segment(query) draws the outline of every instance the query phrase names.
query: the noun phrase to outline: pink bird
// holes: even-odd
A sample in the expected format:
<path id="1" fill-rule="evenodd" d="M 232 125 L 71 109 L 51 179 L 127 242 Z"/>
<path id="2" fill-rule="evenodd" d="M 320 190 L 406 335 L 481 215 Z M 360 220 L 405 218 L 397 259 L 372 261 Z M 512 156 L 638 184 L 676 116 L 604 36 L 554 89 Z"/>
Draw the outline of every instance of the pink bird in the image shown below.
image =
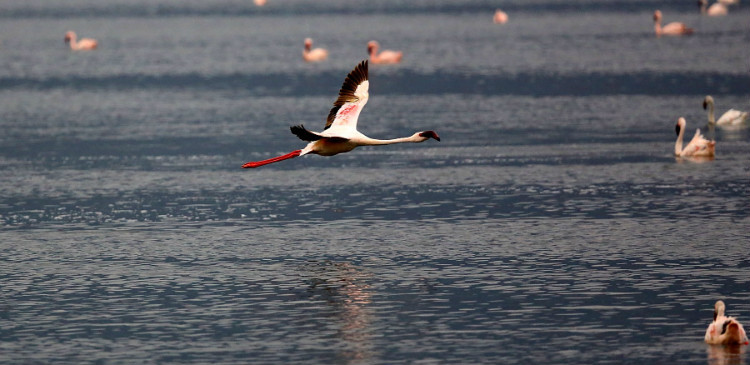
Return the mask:
<path id="1" fill-rule="evenodd" d="M 77 51 L 82 50 L 93 50 L 98 47 L 98 43 L 95 39 L 87 38 L 83 38 L 77 41 L 77 36 L 75 32 L 71 31 L 67 31 L 64 39 L 66 43 L 69 43 L 71 50 Z"/>
<path id="2" fill-rule="evenodd" d="M 293 151 L 287 154 L 265 160 L 245 163 L 242 168 L 254 168 L 308 154 L 315 154 L 323 156 L 331 156 L 341 153 L 348 152 L 359 146 L 375 146 L 409 142 L 416 143 L 423 142 L 431 138 L 440 141 L 440 137 L 433 131 L 419 131 L 408 137 L 383 140 L 370 138 L 361 133 L 357 129 L 357 123 L 359 115 L 369 98 L 368 64 L 366 60 L 356 66 L 347 76 L 340 90 L 339 95 L 328 115 L 325 127 L 322 132 L 315 132 L 308 130 L 302 125 L 290 127 L 291 132 L 299 138 L 310 143 L 302 149 Z"/>
<path id="3" fill-rule="evenodd" d="M 389 64 L 400 63 L 403 55 L 404 54 L 400 51 L 384 50 L 378 54 L 379 46 L 378 42 L 373 40 L 373 41 L 368 42 L 368 50 L 370 62 L 377 64 Z"/>
<path id="4" fill-rule="evenodd" d="M 671 35 L 675 36 L 684 35 L 691 35 L 694 31 L 693 29 L 688 27 L 684 24 L 679 22 L 672 22 L 661 27 L 662 14 L 660 10 L 656 10 L 653 15 L 654 25 L 654 29 L 657 37 L 664 35 Z"/>
<path id="5" fill-rule="evenodd" d="M 750 344 L 750 342 L 742 325 L 734 317 L 728 317 L 724 315 L 725 309 L 725 303 L 720 300 L 715 303 L 714 310 L 714 320 L 708 327 L 704 339 L 706 343 L 716 345 L 738 345 L 736 344 L 746 345 Z"/>
<path id="6" fill-rule="evenodd" d="M 304 41 L 303 59 L 307 62 L 319 62 L 327 59 L 328 55 L 328 51 L 322 48 L 318 48 L 312 49 L 312 39 L 307 37 Z"/>
<path id="7" fill-rule="evenodd" d="M 713 157 L 715 153 L 715 141 L 709 141 L 704 138 L 699 129 L 696 129 L 696 133 L 690 142 L 682 149 L 684 132 L 686 127 L 686 122 L 684 118 L 680 117 L 676 125 L 675 129 L 678 136 L 675 145 L 675 156 L 682 157 Z"/>
<path id="8" fill-rule="evenodd" d="M 708 0 L 699 0 L 698 4 L 700 8 L 702 14 L 710 16 L 724 16 L 728 14 L 728 10 L 727 6 L 719 2 L 715 3 L 708 7 Z"/>
<path id="9" fill-rule="evenodd" d="M 497 9 L 495 13 L 493 18 L 493 22 L 497 24 L 505 24 L 508 20 L 508 14 L 503 11 L 499 9 Z"/>

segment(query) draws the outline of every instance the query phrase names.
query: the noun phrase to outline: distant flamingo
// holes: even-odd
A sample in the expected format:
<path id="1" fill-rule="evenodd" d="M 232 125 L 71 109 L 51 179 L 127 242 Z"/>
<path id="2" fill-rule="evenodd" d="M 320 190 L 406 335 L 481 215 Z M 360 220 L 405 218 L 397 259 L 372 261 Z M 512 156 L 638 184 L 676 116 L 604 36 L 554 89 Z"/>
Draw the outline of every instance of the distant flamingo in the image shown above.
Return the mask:
<path id="1" fill-rule="evenodd" d="M 318 48 L 312 49 L 312 39 L 307 37 L 304 41 L 303 59 L 307 62 L 319 62 L 327 59 L 328 55 L 328 51 L 322 48 Z"/>
<path id="2" fill-rule="evenodd" d="M 72 31 L 67 31 L 64 39 L 66 43 L 69 43 L 71 49 L 76 51 L 81 50 L 93 50 L 98 47 L 98 43 L 96 40 L 89 38 L 83 38 L 77 41 L 77 37 L 76 33 Z"/>
<path id="3" fill-rule="evenodd" d="M 359 146 L 372 146 L 411 142 L 416 143 L 423 142 L 431 138 L 440 141 L 439 136 L 433 131 L 426 131 L 416 132 L 412 136 L 385 140 L 375 139 L 366 136 L 357 130 L 358 117 L 369 98 L 368 64 L 366 60 L 356 66 L 347 76 L 340 90 L 339 95 L 328 115 L 325 127 L 322 132 L 309 131 L 302 125 L 290 127 L 291 132 L 301 139 L 309 142 L 305 148 L 293 151 L 287 154 L 265 160 L 245 163 L 242 168 L 254 168 L 308 154 L 317 154 L 323 156 L 332 156 L 339 153 L 348 152 Z"/>
<path id="4" fill-rule="evenodd" d="M 724 5 L 734 5 L 739 4 L 739 0 L 718 0 L 718 2 L 723 4 Z"/>
<path id="5" fill-rule="evenodd" d="M 661 27 L 662 14 L 660 10 L 656 10 L 653 15 L 654 25 L 654 29 L 657 37 L 664 35 L 671 35 L 675 36 L 692 34 L 694 31 L 693 29 L 688 27 L 684 24 L 679 22 L 673 22 Z"/>
<path id="6" fill-rule="evenodd" d="M 720 300 L 715 303 L 714 310 L 714 320 L 707 328 L 704 339 L 706 343 L 717 345 L 746 345 L 750 343 L 743 327 L 735 318 L 725 316 L 725 303 Z"/>
<path id="7" fill-rule="evenodd" d="M 503 11 L 499 9 L 498 8 L 495 12 L 493 19 L 493 22 L 497 24 L 505 24 L 508 20 L 508 14 Z"/>
<path id="8" fill-rule="evenodd" d="M 685 148 L 682 148 L 683 142 L 684 131 L 686 127 L 686 122 L 684 118 L 680 117 L 676 125 L 676 132 L 678 136 L 675 145 L 675 155 L 679 157 L 712 157 L 715 153 L 715 141 L 709 141 L 704 138 L 699 129 L 697 129 L 695 135 Z"/>
<path id="9" fill-rule="evenodd" d="M 267 1 L 265 0 L 254 0 L 254 4 L 257 6 L 263 6 L 265 5 Z"/>
<path id="10" fill-rule="evenodd" d="M 714 3 L 709 8 L 708 4 L 708 0 L 698 0 L 698 4 L 701 10 L 701 13 L 710 16 L 723 16 L 728 14 L 728 8 L 723 4 L 719 2 Z"/>
<path id="11" fill-rule="evenodd" d="M 716 125 L 724 127 L 741 127 L 748 118 L 748 112 L 744 112 L 734 109 L 730 109 L 726 112 L 717 120 L 715 120 L 714 113 L 714 101 L 711 95 L 707 95 L 704 99 L 703 104 L 703 108 L 708 110 L 708 117 L 709 125 Z"/>
<path id="12" fill-rule="evenodd" d="M 387 64 L 400 63 L 402 58 L 403 53 L 399 51 L 384 50 L 378 54 L 379 47 L 379 43 L 375 40 L 368 42 L 368 51 L 370 58 L 370 62 L 377 64 Z"/>

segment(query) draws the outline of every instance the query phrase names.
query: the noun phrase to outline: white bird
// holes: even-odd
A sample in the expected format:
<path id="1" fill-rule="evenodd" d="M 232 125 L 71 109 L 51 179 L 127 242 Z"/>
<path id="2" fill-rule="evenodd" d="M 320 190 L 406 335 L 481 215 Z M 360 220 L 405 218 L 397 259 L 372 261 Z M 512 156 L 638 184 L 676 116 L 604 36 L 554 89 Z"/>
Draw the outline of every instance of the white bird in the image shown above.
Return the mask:
<path id="1" fill-rule="evenodd" d="M 703 104 L 703 108 L 708 110 L 708 119 L 709 125 L 716 125 L 724 127 L 740 127 L 748 118 L 748 112 L 744 112 L 734 109 L 730 109 L 726 112 L 717 120 L 715 120 L 714 113 L 714 101 L 711 95 L 707 95 L 704 99 Z"/>
<path id="2" fill-rule="evenodd" d="M 313 42 L 311 38 L 307 38 L 304 40 L 303 59 L 307 62 L 319 62 L 327 59 L 328 55 L 328 51 L 322 48 L 318 48 L 312 49 L 312 44 Z"/>
<path id="3" fill-rule="evenodd" d="M 741 344 L 746 345 L 750 343 L 743 327 L 735 318 L 725 316 L 725 303 L 720 300 L 715 303 L 714 310 L 714 320 L 709 325 L 706 331 L 704 339 L 706 343 L 717 345 L 733 345 Z"/>
<path id="4" fill-rule="evenodd" d="M 696 132 L 694 136 L 684 149 L 682 148 L 684 131 L 686 126 L 686 122 L 684 118 L 680 117 L 676 125 L 675 129 L 678 136 L 675 145 L 675 155 L 679 157 L 712 157 L 715 153 L 715 141 L 709 141 L 704 138 L 699 129 L 696 129 Z"/>
<path id="5" fill-rule="evenodd" d="M 723 4 L 719 2 L 714 3 L 709 8 L 708 4 L 708 0 L 699 0 L 698 4 L 701 10 L 701 13 L 710 16 L 723 16 L 728 14 L 728 8 Z"/>
<path id="6" fill-rule="evenodd" d="M 369 99 L 368 63 L 364 60 L 353 69 L 347 76 L 340 90 L 339 95 L 328 115 L 325 127 L 322 132 L 315 132 L 308 130 L 302 125 L 290 127 L 291 132 L 301 139 L 310 142 L 302 149 L 293 151 L 287 154 L 260 161 L 244 163 L 243 168 L 254 168 L 308 154 L 315 154 L 323 156 L 332 156 L 339 153 L 348 152 L 359 146 L 372 146 L 411 142 L 416 143 L 423 142 L 431 138 L 440 141 L 438 134 L 433 131 L 424 131 L 416 132 L 412 136 L 385 140 L 375 139 L 366 136 L 357 130 L 358 116 Z"/>
<path id="7" fill-rule="evenodd" d="M 93 50 L 98 47 L 98 43 L 95 39 L 87 38 L 82 38 L 78 41 L 76 33 L 72 31 L 68 31 L 65 36 L 64 41 L 70 45 L 71 50 L 77 51 L 82 50 Z"/>

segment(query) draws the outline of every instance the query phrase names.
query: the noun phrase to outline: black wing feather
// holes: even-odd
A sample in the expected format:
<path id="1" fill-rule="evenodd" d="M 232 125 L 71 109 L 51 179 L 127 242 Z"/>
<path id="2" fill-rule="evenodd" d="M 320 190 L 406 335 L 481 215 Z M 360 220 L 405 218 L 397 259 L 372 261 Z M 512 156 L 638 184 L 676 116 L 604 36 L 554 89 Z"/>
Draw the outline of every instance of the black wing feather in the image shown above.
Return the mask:
<path id="1" fill-rule="evenodd" d="M 332 124 L 341 106 L 349 102 L 355 102 L 359 99 L 354 94 L 357 88 L 363 81 L 368 80 L 368 60 L 364 60 L 356 66 L 347 76 L 339 92 L 339 95 L 328 115 L 326 124 L 324 130 L 329 128 Z"/>
<path id="2" fill-rule="evenodd" d="M 319 140 L 323 137 L 309 131 L 302 125 L 297 126 L 291 126 L 290 129 L 292 133 L 302 140 L 310 142 Z"/>

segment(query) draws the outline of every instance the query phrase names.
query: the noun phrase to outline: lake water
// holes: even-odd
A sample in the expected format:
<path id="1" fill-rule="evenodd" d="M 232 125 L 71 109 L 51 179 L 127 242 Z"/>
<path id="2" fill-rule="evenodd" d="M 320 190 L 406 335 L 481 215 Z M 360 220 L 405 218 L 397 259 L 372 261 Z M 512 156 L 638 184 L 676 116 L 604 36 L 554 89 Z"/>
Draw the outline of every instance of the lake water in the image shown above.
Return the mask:
<path id="1" fill-rule="evenodd" d="M 32 1 L 0 3 L 0 361 L 5 364 L 317 363 L 322 364 L 492 363 L 617 364 L 748 364 L 745 348 L 710 347 L 702 342 L 716 299 L 725 300 L 729 314 L 750 322 L 750 163 L 750 130 L 716 130 L 717 156 L 711 161 L 676 160 L 673 156 L 676 118 L 686 117 L 689 137 L 695 128 L 705 129 L 704 95 L 713 94 L 719 114 L 730 108 L 750 110 L 750 6 L 744 2 L 722 18 L 701 17 L 692 1 L 477 0 L 396 1 L 271 0 L 261 9 L 248 1 Z M 429 129 L 439 132 L 442 142 L 363 148 L 335 157 L 306 156 L 252 170 L 240 169 L 243 163 L 275 156 L 305 146 L 287 128 L 298 123 L 319 131 L 346 73 L 366 56 L 366 42 L 372 39 L 405 53 L 402 65 L 370 65 L 370 99 L 359 120 L 360 131 L 375 138 L 394 138 Z M 654 38 L 651 13 L 660 7 L 667 22 L 680 20 L 697 29 L 693 37 Z M 66 30 L 99 40 L 100 50 L 73 54 L 62 41 Z M 304 37 L 329 50 L 329 61 L 308 65 L 300 60 Z M 499 27 L 490 20 L 498 5 L 510 14 L 510 22 Z"/>

